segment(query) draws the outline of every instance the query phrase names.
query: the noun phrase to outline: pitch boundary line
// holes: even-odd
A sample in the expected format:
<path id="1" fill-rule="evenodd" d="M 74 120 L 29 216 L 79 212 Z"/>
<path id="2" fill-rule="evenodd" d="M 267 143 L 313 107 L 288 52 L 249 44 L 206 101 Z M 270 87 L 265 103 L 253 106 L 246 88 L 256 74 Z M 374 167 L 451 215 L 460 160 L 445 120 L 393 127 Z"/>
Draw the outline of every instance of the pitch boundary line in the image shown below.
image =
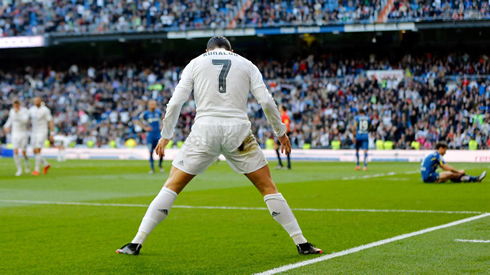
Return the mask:
<path id="1" fill-rule="evenodd" d="M 387 213 L 423 213 L 446 214 L 483 214 L 487 212 L 479 211 L 454 211 L 432 210 L 421 210 L 375 209 L 327 209 L 305 208 L 292 208 L 293 211 L 325 212 L 372 212 L 374 213 L 378 212 Z M 33 204 L 60 205 L 89 206 L 125 207 L 139 207 L 146 208 L 150 205 L 142 204 L 131 204 L 109 203 L 79 202 L 44 201 L 18 200 L 4 200 L 0 199 L 0 203 L 10 203 Z M 190 209 L 210 209 L 233 210 L 269 210 L 265 207 L 243 207 L 221 206 L 201 206 L 179 205 L 174 205 L 173 208 Z"/>
<path id="2" fill-rule="evenodd" d="M 478 243 L 490 243 L 490 240 L 473 240 L 459 239 L 455 239 L 456 242 L 463 242 Z"/>
<path id="3" fill-rule="evenodd" d="M 487 213 L 480 215 L 456 221 L 446 224 L 425 229 L 405 234 L 364 245 L 322 256 L 317 258 L 283 266 L 265 271 L 260 273 L 256 273 L 255 275 L 268 275 L 275 274 L 283 272 L 308 265 L 324 261 L 343 256 L 355 253 L 371 248 L 383 245 L 394 242 L 400 240 L 420 235 L 442 229 L 447 228 L 461 224 L 476 220 L 490 216 L 490 213 Z"/>

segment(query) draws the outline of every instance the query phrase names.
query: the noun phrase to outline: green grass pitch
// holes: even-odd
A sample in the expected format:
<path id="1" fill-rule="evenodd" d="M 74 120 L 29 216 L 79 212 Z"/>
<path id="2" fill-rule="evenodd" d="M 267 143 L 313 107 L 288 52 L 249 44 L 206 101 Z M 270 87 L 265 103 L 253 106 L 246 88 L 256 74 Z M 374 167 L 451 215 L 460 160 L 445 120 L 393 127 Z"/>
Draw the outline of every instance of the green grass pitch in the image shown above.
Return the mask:
<path id="1" fill-rule="evenodd" d="M 13 177 L 15 171 L 12 159 L 0 159 L 0 238 L 2 246 L 0 254 L 0 274 L 252 274 L 318 257 L 298 255 L 294 244 L 285 231 L 277 224 L 265 209 L 235 209 L 173 208 L 168 218 L 156 228 L 147 240 L 139 256 L 117 255 L 115 250 L 132 239 L 148 205 L 161 188 L 168 173 L 149 175 L 147 161 L 70 160 L 65 163 L 53 162 L 49 175 Z M 295 213 L 306 238 L 324 250 L 325 255 L 332 253 L 490 212 L 490 179 L 480 184 L 423 184 L 420 179 L 418 163 L 370 163 L 368 172 L 354 170 L 353 163 L 325 162 L 295 162 L 291 171 L 272 171 L 273 178 Z M 477 220 L 386 244 L 343 256 L 290 270 L 285 274 L 447 274 L 468 273 L 481 274 L 490 272 L 490 243 L 455 242 L 455 239 L 490 240 L 490 216 Z M 266 207 L 260 195 L 244 176 L 235 174 L 224 161 L 193 180 L 175 202 L 175 206 L 216 206 L 262 208 Z M 339 211 L 344 209 L 424 210 L 445 211 L 471 211 L 474 213 L 448 213 Z M 453 164 L 475 175 L 489 168 L 489 164 Z M 39 204 L 32 201 L 57 202 L 86 202 L 82 205 L 64 204 Z M 299 208 L 318 209 L 340 209 L 337 211 L 307 211 Z M 170 169 L 170 162 L 165 162 L 166 171 Z M 123 207 L 111 204 L 130 204 Z"/>

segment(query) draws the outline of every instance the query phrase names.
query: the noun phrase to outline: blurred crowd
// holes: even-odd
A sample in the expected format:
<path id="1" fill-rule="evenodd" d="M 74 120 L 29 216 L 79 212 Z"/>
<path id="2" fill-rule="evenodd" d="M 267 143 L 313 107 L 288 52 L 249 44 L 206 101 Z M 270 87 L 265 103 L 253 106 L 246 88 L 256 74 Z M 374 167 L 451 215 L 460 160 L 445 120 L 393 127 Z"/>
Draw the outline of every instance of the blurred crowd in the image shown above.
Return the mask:
<path id="1" fill-rule="evenodd" d="M 204 26 L 225 28 L 231 23 L 238 9 L 237 3 L 232 0 L 92 0 L 63 0 L 13 1 L 5 0 L 0 2 L 0 36 L 33 35 L 51 32 L 64 33 L 99 33 L 123 31 L 131 32 L 150 31 L 156 31 L 172 27 L 182 30 L 189 28 L 200 28 Z"/>
<path id="2" fill-rule="evenodd" d="M 374 22 L 382 8 L 381 0 L 360 0 L 338 1 L 328 0 L 306 1 L 263 1 L 254 1 L 252 5 L 247 9 L 243 17 L 238 20 L 237 24 L 252 25 L 262 27 L 290 24 L 321 25 L 335 23 Z"/>
<path id="3" fill-rule="evenodd" d="M 52 32 L 59 33 L 90 33 L 160 31 L 165 29 L 180 30 L 207 28 L 222 28 L 252 26 L 257 27 L 280 26 L 291 24 L 312 25 L 363 23 L 375 21 L 387 2 L 383 0 L 317 0 L 313 1 L 287 0 L 268 1 L 264 0 L 253 0 L 249 6 L 246 0 L 86 0 L 47 0 L 25 1 L 3 0 L 0 3 L 0 36 L 35 35 Z M 452 20 L 473 19 L 490 19 L 489 1 L 452 0 L 448 1 L 440 0 L 425 1 L 417 0 L 395 0 L 388 18 L 412 21 L 419 20 L 448 19 Z"/>
<path id="4" fill-rule="evenodd" d="M 490 6 L 488 1 L 474 0 L 433 0 L 429 1 L 415 0 L 394 0 L 392 9 L 388 17 L 391 19 L 401 19 L 407 21 L 432 20 L 475 20 L 490 19 Z"/>
<path id="5" fill-rule="evenodd" d="M 421 56 L 405 56 L 395 63 L 372 55 L 362 59 L 337 59 L 331 56 L 299 58 L 286 61 L 270 60 L 255 63 L 263 73 L 266 82 L 277 103 L 287 107 L 291 122 L 293 148 L 302 148 L 307 144 L 314 148 L 331 148 L 333 140 L 341 141 L 342 148 L 353 148 L 354 117 L 360 108 L 365 109 L 374 122 L 370 134 L 370 148 L 375 147 L 376 140 L 392 141 L 395 148 L 410 149 L 413 141 L 418 141 L 422 149 L 431 149 L 438 140 L 446 140 L 453 148 L 467 148 L 470 140 L 476 140 L 480 148 L 490 148 L 490 62 L 485 55 L 470 55 L 465 53 L 440 56 L 429 54 Z M 151 64 L 129 64 L 114 66 L 106 64 L 85 68 L 74 65 L 62 71 L 46 68 L 41 69 L 28 67 L 18 71 L 0 71 L 0 126 L 5 123 L 13 98 L 19 98 L 27 105 L 31 105 L 30 99 L 35 96 L 41 96 L 53 114 L 57 131 L 64 134 L 77 136 L 76 143 L 85 146 L 89 141 L 97 146 L 107 146 L 111 140 L 121 147 L 131 137 L 139 144 L 146 144 L 145 132 L 133 122 L 146 107 L 148 99 L 155 99 L 163 112 L 183 69 L 159 59 Z M 272 136 L 272 131 L 255 99 L 250 95 L 248 113 L 252 123 L 252 130 L 263 147 Z M 195 116 L 195 102 L 192 96 L 183 107 L 173 140 L 174 145 L 184 140 L 189 133 Z M 391 77 L 385 78 L 365 77 L 366 70 L 390 70 L 401 69 L 404 75 L 399 78 Z M 6 142 L 6 134 L 0 130 L 0 141 Z"/>

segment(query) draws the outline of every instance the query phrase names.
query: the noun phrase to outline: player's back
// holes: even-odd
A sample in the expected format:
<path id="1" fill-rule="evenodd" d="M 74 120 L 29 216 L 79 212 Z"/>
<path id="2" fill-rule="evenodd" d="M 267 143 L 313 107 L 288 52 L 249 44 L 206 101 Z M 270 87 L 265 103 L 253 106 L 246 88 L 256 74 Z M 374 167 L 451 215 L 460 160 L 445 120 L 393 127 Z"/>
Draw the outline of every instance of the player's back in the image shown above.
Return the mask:
<path id="1" fill-rule="evenodd" d="M 204 116 L 223 118 L 236 118 L 248 120 L 247 111 L 247 105 L 248 95 L 251 90 L 264 85 L 261 75 L 257 68 L 248 60 L 233 52 L 218 48 L 207 52 L 192 60 L 188 66 L 193 82 L 194 94 L 197 110 L 196 120 Z"/>
<path id="2" fill-rule="evenodd" d="M 432 173 L 436 171 L 438 167 L 439 166 L 443 166 L 441 165 L 445 163 L 444 162 L 441 155 L 437 152 L 433 152 L 425 157 L 426 158 L 422 161 L 421 168 L 421 172 L 424 173 Z"/>
<path id="3" fill-rule="evenodd" d="M 356 127 L 356 138 L 358 139 L 360 138 L 368 140 L 368 134 L 370 126 L 371 121 L 369 117 L 365 115 L 359 115 L 355 117 Z"/>

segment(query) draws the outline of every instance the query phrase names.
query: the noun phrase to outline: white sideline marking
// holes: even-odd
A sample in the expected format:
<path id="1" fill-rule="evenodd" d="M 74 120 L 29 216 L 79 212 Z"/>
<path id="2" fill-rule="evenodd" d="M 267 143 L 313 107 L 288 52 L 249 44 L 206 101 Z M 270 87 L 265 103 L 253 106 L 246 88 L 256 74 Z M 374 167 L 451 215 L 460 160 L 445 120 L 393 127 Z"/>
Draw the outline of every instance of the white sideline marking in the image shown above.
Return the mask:
<path id="1" fill-rule="evenodd" d="M 304 261 L 293 264 L 283 266 L 269 270 L 260 273 L 256 273 L 256 275 L 265 275 L 274 274 L 286 271 L 293 269 L 320 262 L 350 254 L 374 247 L 379 246 L 400 240 L 423 234 L 441 229 L 447 228 L 479 219 L 490 216 L 490 213 L 486 213 L 484 214 L 460 220 L 446 224 L 434 227 L 429 228 L 414 232 L 401 235 L 391 238 L 356 247 L 342 251 L 333 253 L 309 260 Z"/>
<path id="2" fill-rule="evenodd" d="M 459 239 L 455 239 L 455 241 L 460 242 L 464 242 L 479 243 L 490 243 L 490 240 L 471 240 Z"/>
<path id="3" fill-rule="evenodd" d="M 342 177 L 342 180 L 348 180 L 361 179 L 374 178 L 387 176 L 391 176 L 399 174 L 413 174 L 421 172 L 419 171 L 407 171 L 409 172 L 399 173 L 393 172 L 377 174 L 370 175 L 366 175 L 358 177 L 354 176 L 350 177 Z"/>
<path id="4" fill-rule="evenodd" d="M 305 208 L 292 208 L 292 210 L 297 211 L 324 212 L 383 212 L 406 213 L 427 213 L 450 214 L 481 214 L 487 212 L 475 211 L 454 211 L 432 210 L 421 210 L 375 209 L 327 209 Z M 130 207 L 141 207 L 145 208 L 149 206 L 145 204 L 130 204 L 108 203 L 77 202 L 44 201 L 16 200 L 4 200 L 0 199 L 0 203 L 15 203 L 36 204 L 59 205 L 73 205 L 96 206 Z M 174 205 L 173 208 L 196 209 L 211 209 L 234 210 L 269 210 L 265 207 L 242 207 L 220 206 L 200 206 L 178 205 Z"/>

